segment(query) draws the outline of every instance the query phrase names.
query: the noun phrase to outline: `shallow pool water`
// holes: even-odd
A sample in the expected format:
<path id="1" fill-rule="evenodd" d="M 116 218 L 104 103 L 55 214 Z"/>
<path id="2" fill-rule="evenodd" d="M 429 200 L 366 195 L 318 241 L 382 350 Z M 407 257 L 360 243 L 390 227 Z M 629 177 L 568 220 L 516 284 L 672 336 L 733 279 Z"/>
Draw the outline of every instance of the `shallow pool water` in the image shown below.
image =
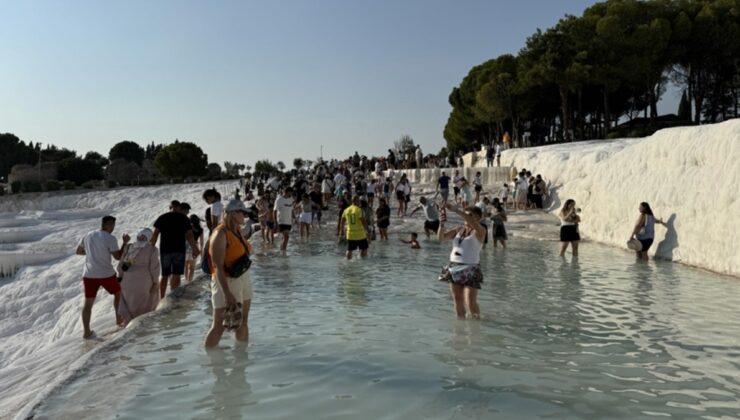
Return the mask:
<path id="1" fill-rule="evenodd" d="M 210 322 L 210 298 L 204 281 L 190 285 L 169 311 L 144 320 L 135 331 L 97 354 L 86 367 L 35 410 L 35 418 L 202 418 L 245 419 L 324 418 L 389 419 L 430 418 L 452 419 L 471 418 L 645 418 L 655 416 L 682 418 L 740 417 L 740 281 L 667 262 L 637 263 L 629 253 L 595 244 L 583 243 L 579 259 L 557 257 L 557 243 L 519 239 L 511 242 L 507 250 L 487 248 L 481 257 L 486 279 L 479 297 L 484 320 L 455 320 L 446 286 L 436 278 L 449 253 L 449 245 L 422 239 L 422 250 L 411 250 L 393 239 L 390 243 L 373 243 L 369 259 L 344 261 L 341 249 L 328 228 L 305 244 L 295 239 L 286 256 L 258 244 L 252 275 L 255 293 L 250 320 L 250 344 L 246 347 L 235 344 L 232 336 L 225 336 L 218 350 L 206 352 L 201 344 Z"/>

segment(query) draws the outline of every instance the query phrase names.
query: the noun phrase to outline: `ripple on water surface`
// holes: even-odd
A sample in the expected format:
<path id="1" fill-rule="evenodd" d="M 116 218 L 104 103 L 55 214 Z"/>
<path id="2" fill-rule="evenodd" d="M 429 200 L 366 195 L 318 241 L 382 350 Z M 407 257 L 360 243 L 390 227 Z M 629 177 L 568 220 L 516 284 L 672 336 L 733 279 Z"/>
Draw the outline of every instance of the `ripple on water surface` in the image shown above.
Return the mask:
<path id="1" fill-rule="evenodd" d="M 295 242 L 286 257 L 268 249 L 256 258 L 252 275 L 256 295 L 250 318 L 250 347 L 235 346 L 231 337 L 225 337 L 220 349 L 206 353 L 200 345 L 210 322 L 210 303 L 205 284 L 194 284 L 171 312 L 144 320 L 135 333 L 100 354 L 76 379 L 51 397 L 38 413 L 49 418 L 74 418 L 87 414 L 133 418 L 184 416 L 188 418 L 516 418 L 634 418 L 660 416 L 719 418 L 740 416 L 740 319 L 738 315 L 740 284 L 737 280 L 667 263 L 637 263 L 628 254 L 593 244 L 583 244 L 580 259 L 558 258 L 554 243 L 522 240 L 512 242 L 509 249 L 484 250 L 485 283 L 479 299 L 485 316 L 482 322 L 454 320 L 445 285 L 435 279 L 449 251 L 448 245 L 422 241 L 423 250 L 413 251 L 396 243 L 374 243 L 369 260 L 342 261 L 341 250 L 326 232 L 309 244 Z"/>

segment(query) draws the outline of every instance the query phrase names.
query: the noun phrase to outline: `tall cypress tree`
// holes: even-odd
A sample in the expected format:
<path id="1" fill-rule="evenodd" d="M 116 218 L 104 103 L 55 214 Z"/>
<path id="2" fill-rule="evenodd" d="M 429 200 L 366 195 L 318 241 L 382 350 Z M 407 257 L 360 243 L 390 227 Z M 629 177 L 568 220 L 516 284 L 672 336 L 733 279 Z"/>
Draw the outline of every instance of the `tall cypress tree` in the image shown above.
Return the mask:
<path id="1" fill-rule="evenodd" d="M 677 114 L 680 119 L 686 121 L 691 121 L 691 107 L 688 98 L 687 92 L 688 91 L 684 90 L 679 104 Z"/>

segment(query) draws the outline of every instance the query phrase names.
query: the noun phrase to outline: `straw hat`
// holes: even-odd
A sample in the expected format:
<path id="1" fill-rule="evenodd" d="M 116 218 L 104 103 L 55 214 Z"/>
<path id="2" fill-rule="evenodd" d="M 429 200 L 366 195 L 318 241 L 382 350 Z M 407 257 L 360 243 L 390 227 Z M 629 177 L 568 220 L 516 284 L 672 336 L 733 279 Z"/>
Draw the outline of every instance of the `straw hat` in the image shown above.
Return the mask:
<path id="1" fill-rule="evenodd" d="M 630 239 L 627 243 L 627 247 L 632 250 L 639 252 L 642 250 L 642 244 L 639 240 L 635 239 Z"/>

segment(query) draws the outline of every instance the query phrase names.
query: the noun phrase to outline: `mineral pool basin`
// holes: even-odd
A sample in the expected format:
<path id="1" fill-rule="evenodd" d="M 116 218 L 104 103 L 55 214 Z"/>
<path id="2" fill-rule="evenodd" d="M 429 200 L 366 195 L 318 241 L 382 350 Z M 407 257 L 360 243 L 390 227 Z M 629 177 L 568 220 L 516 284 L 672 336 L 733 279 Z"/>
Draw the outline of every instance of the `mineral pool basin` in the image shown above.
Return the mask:
<path id="1" fill-rule="evenodd" d="M 387 243 L 374 242 L 369 259 L 346 261 L 328 228 L 308 242 L 293 239 L 287 255 L 258 244 L 252 275 L 255 293 L 250 320 L 250 345 L 236 346 L 232 335 L 225 336 L 219 349 L 206 352 L 201 344 L 212 317 L 207 281 L 192 283 L 168 312 L 145 319 L 131 332 L 96 355 L 89 364 L 34 411 L 35 418 L 319 419 L 332 418 L 372 419 L 611 418 L 731 418 L 740 416 L 740 281 L 668 262 L 637 262 L 631 253 L 591 243 L 582 243 L 580 258 L 558 256 L 556 242 L 513 239 L 507 250 L 486 248 L 481 258 L 486 280 L 479 297 L 484 320 L 456 320 L 446 286 L 436 278 L 449 253 L 451 244 L 422 239 L 422 250 L 411 250 L 394 239 Z"/>

